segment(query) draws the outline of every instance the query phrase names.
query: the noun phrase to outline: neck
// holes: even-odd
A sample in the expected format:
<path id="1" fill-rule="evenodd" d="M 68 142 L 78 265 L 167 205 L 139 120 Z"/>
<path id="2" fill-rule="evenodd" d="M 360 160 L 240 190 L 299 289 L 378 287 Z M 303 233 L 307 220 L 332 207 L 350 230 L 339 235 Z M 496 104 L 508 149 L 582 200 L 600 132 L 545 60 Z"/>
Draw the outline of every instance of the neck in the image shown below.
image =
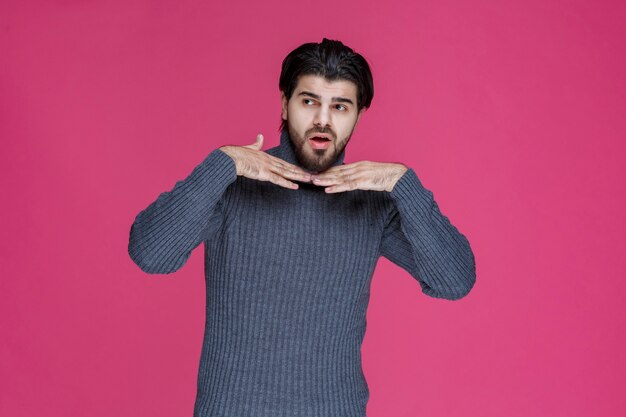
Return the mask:
<path id="1" fill-rule="evenodd" d="M 280 143 L 278 147 L 278 153 L 281 158 L 287 162 L 291 163 L 305 169 L 299 160 L 298 160 L 294 146 L 292 142 L 287 127 L 281 132 L 280 139 Z M 333 163 L 332 166 L 342 165 L 344 160 L 345 154 L 345 148 L 344 148 Z"/>

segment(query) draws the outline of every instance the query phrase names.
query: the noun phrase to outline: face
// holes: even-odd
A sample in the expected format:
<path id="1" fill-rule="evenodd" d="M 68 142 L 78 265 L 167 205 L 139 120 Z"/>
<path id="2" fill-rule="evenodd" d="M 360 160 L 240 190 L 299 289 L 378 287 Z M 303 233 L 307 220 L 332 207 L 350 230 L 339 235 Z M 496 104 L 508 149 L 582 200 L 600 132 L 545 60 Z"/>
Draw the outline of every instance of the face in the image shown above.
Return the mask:
<path id="1" fill-rule="evenodd" d="M 331 167 L 347 144 L 363 111 L 358 111 L 356 98 L 357 86 L 353 82 L 345 80 L 329 81 L 322 77 L 314 75 L 304 75 L 299 78 L 298 83 L 289 101 L 282 92 L 282 117 L 286 122 L 291 140 L 294 146 L 297 158 L 305 169 L 315 172 L 321 172 Z"/>

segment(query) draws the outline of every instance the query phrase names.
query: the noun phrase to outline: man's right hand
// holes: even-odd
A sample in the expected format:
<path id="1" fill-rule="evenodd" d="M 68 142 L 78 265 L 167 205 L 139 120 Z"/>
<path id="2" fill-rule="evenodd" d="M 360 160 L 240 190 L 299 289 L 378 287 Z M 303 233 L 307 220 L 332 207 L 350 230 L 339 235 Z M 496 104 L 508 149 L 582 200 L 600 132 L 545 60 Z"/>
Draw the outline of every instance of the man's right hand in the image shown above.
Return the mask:
<path id="1" fill-rule="evenodd" d="M 227 145 L 218 148 L 231 157 L 235 163 L 237 174 L 243 176 L 253 179 L 264 181 L 269 181 L 283 187 L 293 189 L 298 189 L 298 184 L 288 180 L 297 180 L 303 182 L 311 182 L 311 175 L 298 166 L 289 163 L 279 158 L 277 158 L 261 150 L 263 145 L 263 135 L 259 133 L 254 144 L 245 146 Z"/>

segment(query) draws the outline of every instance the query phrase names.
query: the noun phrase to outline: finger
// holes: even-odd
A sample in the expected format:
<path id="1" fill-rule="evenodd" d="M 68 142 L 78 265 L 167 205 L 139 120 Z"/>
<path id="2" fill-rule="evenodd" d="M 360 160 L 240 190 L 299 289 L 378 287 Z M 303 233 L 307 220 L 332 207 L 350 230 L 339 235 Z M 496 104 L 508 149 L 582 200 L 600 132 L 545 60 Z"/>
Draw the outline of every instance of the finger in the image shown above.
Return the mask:
<path id="1" fill-rule="evenodd" d="M 313 184 L 321 186 L 325 186 L 336 185 L 341 183 L 344 182 L 344 178 L 337 176 L 332 176 L 334 177 L 329 177 L 321 178 L 317 177 L 312 179 Z"/>
<path id="2" fill-rule="evenodd" d="M 349 181 L 343 182 L 333 186 L 327 187 L 325 188 L 325 192 L 328 193 L 334 193 L 347 191 L 351 191 L 357 189 L 362 189 L 359 183 L 360 182 L 352 180 L 354 181 Z"/>
<path id="3" fill-rule="evenodd" d="M 359 166 L 352 164 L 349 166 L 342 166 L 341 168 L 337 167 L 333 167 L 321 173 L 314 175 L 314 178 L 320 178 L 324 179 L 329 178 L 336 178 L 345 175 L 353 174 L 358 172 L 363 169 L 362 166 Z"/>
<path id="4" fill-rule="evenodd" d="M 325 188 L 325 191 L 329 193 L 346 191 L 357 190 L 355 189 L 363 190 L 382 191 L 386 191 L 387 183 L 383 181 L 374 180 L 368 175 L 361 174 L 361 175 L 352 176 L 351 178 L 337 183 Z"/>
<path id="5" fill-rule="evenodd" d="M 256 150 L 261 150 L 263 145 L 264 138 L 262 134 L 258 134 L 254 143 L 250 145 L 246 145 L 245 147 Z"/>
<path id="6" fill-rule="evenodd" d="M 263 144 L 264 140 L 264 136 L 262 134 L 258 134 L 256 138 L 256 141 L 253 147 L 258 150 L 262 149 Z"/>
<path id="7" fill-rule="evenodd" d="M 325 173 L 340 172 L 348 170 L 352 170 L 356 168 L 361 168 L 365 165 L 365 161 L 359 161 L 352 163 L 333 166 L 322 172 L 322 174 Z"/>
<path id="8" fill-rule="evenodd" d="M 335 181 L 329 182 L 327 187 L 325 189 L 326 192 L 335 192 L 355 190 L 357 189 L 364 190 L 383 190 L 384 188 L 372 183 L 370 176 L 364 173 L 354 174 L 345 176 Z"/>
<path id="9" fill-rule="evenodd" d="M 297 167 L 293 166 L 280 164 L 272 165 L 271 171 L 279 175 L 290 179 L 297 180 L 305 182 L 311 182 L 311 175 Z"/>
<path id="10" fill-rule="evenodd" d="M 299 188 L 298 184 L 292 182 L 279 175 L 272 173 L 269 174 L 268 181 L 269 181 L 280 186 L 291 189 L 297 189 Z"/>
<path id="11" fill-rule="evenodd" d="M 307 172 L 300 167 L 289 163 L 279 158 L 272 157 L 271 155 L 267 155 L 271 157 L 272 165 L 272 170 L 277 173 L 288 176 L 290 178 L 308 182 L 311 180 L 311 174 Z"/>
<path id="12" fill-rule="evenodd" d="M 356 173 L 334 173 L 332 174 L 326 174 L 322 176 L 317 176 L 312 177 L 312 183 L 319 185 L 334 185 L 348 181 L 355 177 Z"/>

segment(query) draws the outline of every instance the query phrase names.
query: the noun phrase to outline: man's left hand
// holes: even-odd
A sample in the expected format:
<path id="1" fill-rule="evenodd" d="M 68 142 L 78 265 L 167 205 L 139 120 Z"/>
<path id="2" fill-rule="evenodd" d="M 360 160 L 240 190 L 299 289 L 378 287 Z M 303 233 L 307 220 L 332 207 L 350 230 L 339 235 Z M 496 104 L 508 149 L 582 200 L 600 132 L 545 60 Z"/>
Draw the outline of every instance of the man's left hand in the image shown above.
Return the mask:
<path id="1" fill-rule="evenodd" d="M 316 185 L 325 186 L 325 193 L 334 193 L 359 189 L 364 190 L 385 191 L 390 192 L 400 178 L 409 168 L 403 164 L 399 163 L 392 163 L 365 161 L 358 162 L 349 164 L 334 166 L 319 174 L 311 175 L 311 182 Z"/>

